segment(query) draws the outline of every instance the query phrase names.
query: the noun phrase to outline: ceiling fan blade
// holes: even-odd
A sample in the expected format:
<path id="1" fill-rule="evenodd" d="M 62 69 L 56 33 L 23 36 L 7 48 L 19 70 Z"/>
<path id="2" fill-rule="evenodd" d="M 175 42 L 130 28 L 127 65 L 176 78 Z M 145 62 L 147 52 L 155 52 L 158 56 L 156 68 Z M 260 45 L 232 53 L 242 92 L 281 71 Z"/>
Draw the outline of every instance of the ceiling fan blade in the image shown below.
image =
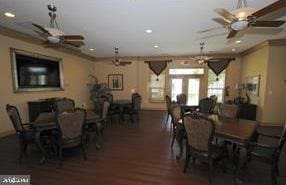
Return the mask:
<path id="1" fill-rule="evenodd" d="M 214 10 L 214 11 L 223 17 L 225 18 L 223 19 L 227 19 L 225 20 L 232 22 L 230 21 L 237 20 L 237 18 L 235 16 L 225 9 L 221 8 L 217 8 L 215 9 Z"/>
<path id="2" fill-rule="evenodd" d="M 33 31 L 39 35 L 41 37 L 45 37 L 49 36 L 49 35 L 39 31 L 33 30 Z"/>
<path id="3" fill-rule="evenodd" d="M 227 36 L 227 39 L 234 37 L 237 33 L 237 31 L 232 29 Z"/>
<path id="4" fill-rule="evenodd" d="M 215 30 L 226 28 L 223 26 L 218 26 L 220 27 L 215 27 L 203 30 L 197 32 L 200 33 L 204 33 L 209 32 Z"/>
<path id="5" fill-rule="evenodd" d="M 252 16 L 256 17 L 257 18 L 261 17 L 276 11 L 282 8 L 286 7 L 286 0 L 279 0 L 259 10 L 252 14 Z"/>
<path id="6" fill-rule="evenodd" d="M 128 65 L 133 63 L 130 61 L 120 61 L 120 64 L 123 65 Z"/>
<path id="7" fill-rule="evenodd" d="M 284 24 L 286 22 L 284 21 L 257 21 L 252 24 L 251 25 L 255 27 L 278 27 Z"/>
<path id="8" fill-rule="evenodd" d="M 61 38 L 59 39 L 68 40 L 84 40 L 84 37 L 80 35 L 63 35 L 59 37 Z"/>
<path id="9" fill-rule="evenodd" d="M 61 43 L 66 44 L 76 47 L 80 47 L 84 45 L 84 42 L 82 41 L 78 41 L 72 40 L 74 41 L 68 40 L 63 40 L 63 42 Z"/>
<path id="10" fill-rule="evenodd" d="M 230 24 L 230 21 L 226 20 L 222 18 L 213 18 L 212 20 L 216 22 L 221 25 L 226 26 Z"/>
<path id="11" fill-rule="evenodd" d="M 43 27 L 37 24 L 33 23 L 32 24 L 32 25 L 39 29 L 39 30 L 45 34 L 48 34 L 50 37 L 51 35 L 48 30 L 47 30 Z"/>

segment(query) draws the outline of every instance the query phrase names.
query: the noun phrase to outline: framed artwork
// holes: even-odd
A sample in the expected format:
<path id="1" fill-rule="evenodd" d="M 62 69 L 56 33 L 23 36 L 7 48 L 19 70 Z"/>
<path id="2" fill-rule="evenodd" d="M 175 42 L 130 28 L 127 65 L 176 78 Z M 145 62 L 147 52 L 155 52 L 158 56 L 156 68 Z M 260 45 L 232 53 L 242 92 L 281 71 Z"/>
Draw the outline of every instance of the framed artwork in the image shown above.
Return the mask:
<path id="1" fill-rule="evenodd" d="M 111 90 L 123 90 L 123 74 L 109 74 L 108 77 L 108 88 Z"/>
<path id="2" fill-rule="evenodd" d="M 248 94 L 253 95 L 259 96 L 259 92 L 260 80 L 260 75 L 255 75 L 257 76 L 247 77 L 246 80 L 246 90 Z"/>

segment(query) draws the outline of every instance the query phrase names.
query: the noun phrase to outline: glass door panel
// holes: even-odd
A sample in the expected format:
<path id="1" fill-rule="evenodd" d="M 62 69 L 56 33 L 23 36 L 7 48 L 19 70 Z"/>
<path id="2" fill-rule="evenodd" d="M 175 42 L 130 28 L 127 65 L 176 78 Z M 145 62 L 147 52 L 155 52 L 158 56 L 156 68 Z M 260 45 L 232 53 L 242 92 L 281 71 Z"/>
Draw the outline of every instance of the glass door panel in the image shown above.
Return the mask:
<path id="1" fill-rule="evenodd" d="M 191 78 L 189 79 L 188 80 L 188 93 L 187 104 L 190 105 L 197 105 L 199 104 L 199 100 L 200 84 L 200 79 L 196 78 Z"/>
<path id="2" fill-rule="evenodd" d="M 171 99 L 172 101 L 176 101 L 176 96 L 179 94 L 181 94 L 183 89 L 182 90 L 183 84 L 183 79 L 177 78 L 172 78 L 171 81 Z"/>

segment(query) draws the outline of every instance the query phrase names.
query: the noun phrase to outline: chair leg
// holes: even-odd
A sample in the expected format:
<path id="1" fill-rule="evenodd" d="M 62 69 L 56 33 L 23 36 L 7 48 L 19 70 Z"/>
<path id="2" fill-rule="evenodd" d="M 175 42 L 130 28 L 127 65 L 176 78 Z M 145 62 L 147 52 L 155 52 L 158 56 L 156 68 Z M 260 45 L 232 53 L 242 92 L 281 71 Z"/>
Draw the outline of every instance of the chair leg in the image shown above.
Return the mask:
<path id="1" fill-rule="evenodd" d="M 187 171 L 188 165 L 191 158 L 191 155 L 187 154 L 186 157 L 185 161 L 184 170 L 183 172 L 186 173 Z"/>
<path id="2" fill-rule="evenodd" d="M 279 176 L 280 176 L 279 165 L 277 162 L 275 166 L 276 166 L 276 175 Z"/>
<path id="3" fill-rule="evenodd" d="M 211 159 L 209 159 L 209 184 L 211 185 L 212 184 L 213 172 L 213 160 Z"/>
<path id="4" fill-rule="evenodd" d="M 86 160 L 87 159 L 86 152 L 84 144 L 83 145 L 82 143 L 81 148 L 83 155 L 83 159 Z"/>
<path id="5" fill-rule="evenodd" d="M 174 143 L 176 135 L 176 132 L 174 124 L 173 125 L 173 133 L 172 138 L 171 147 L 173 148 Z"/>
<path id="6" fill-rule="evenodd" d="M 277 172 L 276 169 L 277 171 L 276 166 L 274 163 L 272 166 L 271 173 L 272 185 L 276 185 L 277 183 L 276 176 Z"/>
<path id="7" fill-rule="evenodd" d="M 59 145 L 59 167 L 63 166 L 62 165 L 62 150 L 63 150 L 61 145 L 60 147 Z"/>
<path id="8" fill-rule="evenodd" d="M 167 125 L 169 118 L 169 113 L 167 113 L 167 115 L 165 123 Z"/>
<path id="9" fill-rule="evenodd" d="M 24 145 L 25 145 L 21 139 L 19 140 L 20 154 L 18 159 L 19 161 L 20 164 L 22 161 L 23 156 L 25 148 Z"/>

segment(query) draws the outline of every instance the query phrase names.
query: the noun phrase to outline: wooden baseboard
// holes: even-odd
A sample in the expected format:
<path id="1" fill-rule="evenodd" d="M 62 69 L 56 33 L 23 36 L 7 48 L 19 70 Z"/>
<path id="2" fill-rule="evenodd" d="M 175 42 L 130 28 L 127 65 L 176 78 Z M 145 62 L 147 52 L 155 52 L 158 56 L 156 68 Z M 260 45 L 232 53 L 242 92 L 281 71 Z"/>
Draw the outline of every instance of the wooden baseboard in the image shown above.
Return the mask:
<path id="1" fill-rule="evenodd" d="M 13 130 L 8 130 L 10 131 L 1 132 L 0 134 L 0 138 L 2 138 L 15 134 L 15 131 Z"/>
<path id="2" fill-rule="evenodd" d="M 284 123 L 280 123 L 266 122 L 260 122 L 259 125 L 261 126 L 265 126 L 265 127 L 269 126 L 274 127 L 283 127 L 284 125 Z"/>

